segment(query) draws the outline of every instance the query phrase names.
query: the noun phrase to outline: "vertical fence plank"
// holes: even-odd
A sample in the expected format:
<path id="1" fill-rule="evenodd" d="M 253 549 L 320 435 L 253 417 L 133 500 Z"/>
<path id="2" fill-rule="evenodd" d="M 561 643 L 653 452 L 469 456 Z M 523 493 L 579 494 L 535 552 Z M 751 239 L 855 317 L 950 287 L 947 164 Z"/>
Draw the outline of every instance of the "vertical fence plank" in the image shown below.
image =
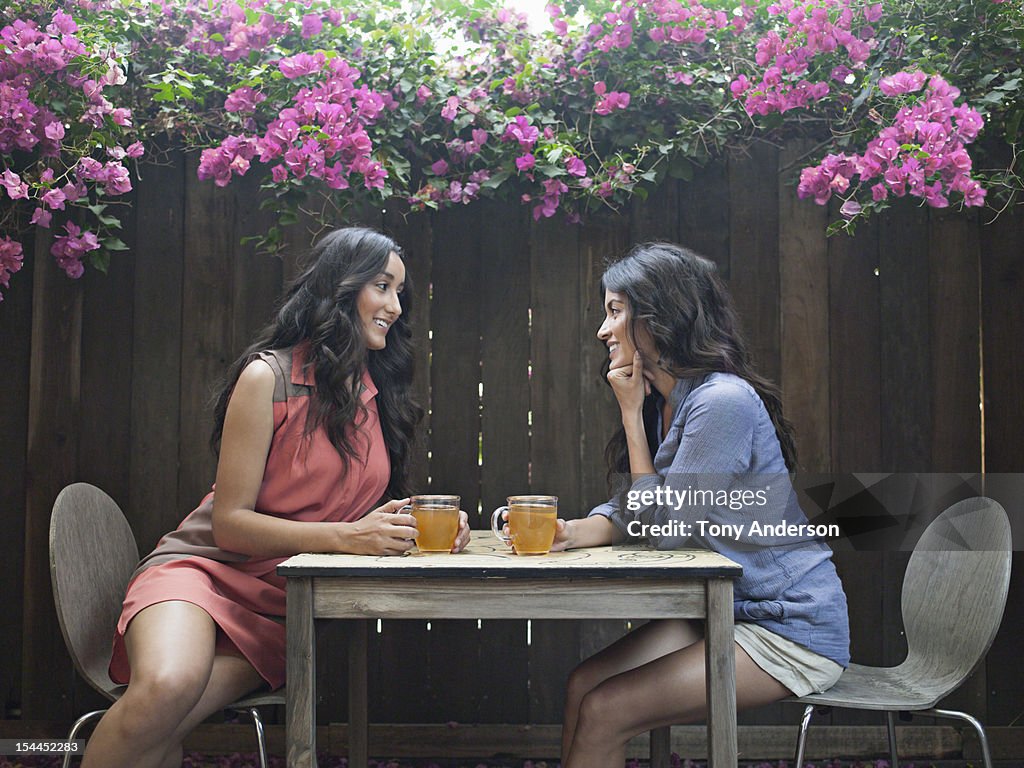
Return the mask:
<path id="1" fill-rule="evenodd" d="M 383 213 L 383 228 L 403 249 L 407 272 L 406 290 L 409 294 L 412 306 L 410 316 L 412 352 L 415 366 L 413 397 L 424 410 L 423 419 L 417 429 L 417 439 L 410 458 L 409 487 L 412 494 L 428 492 L 430 436 L 430 393 L 431 307 L 430 296 L 433 235 L 429 214 L 411 214 L 406 206 L 390 203 Z M 428 637 L 425 621 L 391 621 L 379 622 L 380 631 L 371 623 L 370 690 L 370 722 L 419 722 L 427 717 L 420 695 L 426 688 L 428 679 L 426 666 Z"/>
<path id="2" fill-rule="evenodd" d="M 880 300 L 877 274 L 878 223 L 871 219 L 859 226 L 855 238 L 840 233 L 829 240 L 829 313 L 832 471 L 836 473 L 881 471 L 880 378 Z M 878 617 L 882 615 L 882 593 L 886 588 L 882 573 L 882 554 L 877 552 L 837 552 L 834 559 L 848 599 L 852 655 L 857 664 L 882 664 L 882 640 L 877 628 Z M 875 724 L 878 719 L 869 713 L 841 711 L 835 715 L 834 723 Z"/>
<path id="3" fill-rule="evenodd" d="M 900 201 L 882 218 L 879 254 L 881 314 L 881 378 L 882 456 L 884 469 L 896 472 L 922 472 L 930 469 L 932 397 L 929 291 L 928 217 L 925 208 L 909 205 L 910 201 Z M 898 589 L 888 587 L 883 594 L 883 664 L 897 665 L 905 658 L 907 649 Z M 883 559 L 885 583 L 894 587 L 901 584 L 909 557 L 906 552 L 885 552 Z"/>
<path id="4" fill-rule="evenodd" d="M 980 378 L 981 374 L 979 284 L 979 219 L 976 213 L 932 212 L 929 229 L 931 356 L 931 472 L 976 472 L 981 470 Z"/>
<path id="5" fill-rule="evenodd" d="M 578 228 L 568 226 L 558 219 L 545 219 L 532 227 L 531 263 L 532 326 L 531 337 L 532 378 L 530 382 L 532 421 L 530 451 L 532 492 L 558 495 L 560 516 L 577 515 L 580 509 L 579 415 L 580 379 L 580 348 L 578 263 L 579 245 Z M 578 661 L 579 626 L 576 622 L 534 621 L 532 625 L 532 642 L 529 649 L 529 723 L 561 722 L 566 675 Z"/>
<path id="6" fill-rule="evenodd" d="M 879 253 L 881 316 L 881 391 L 883 468 L 890 472 L 927 471 L 930 461 L 931 427 L 931 383 L 929 317 L 929 274 L 927 212 L 919 207 L 911 207 L 910 201 L 901 201 L 883 217 Z"/>
<path id="7" fill-rule="evenodd" d="M 981 362 L 980 347 L 979 265 L 978 217 L 976 213 L 932 211 L 929 222 L 931 379 L 931 416 L 932 430 L 930 471 L 958 473 L 977 472 L 981 470 L 980 377 Z M 987 702 L 987 680 L 985 665 L 980 665 L 973 675 L 955 692 L 944 700 L 940 706 L 984 715 Z"/>
<path id="8" fill-rule="evenodd" d="M 262 178 L 257 173 L 251 173 L 231 183 L 230 191 L 235 200 L 234 238 L 231 244 L 234 275 L 231 300 L 232 311 L 232 343 L 229 358 L 232 361 L 253 342 L 257 334 L 273 319 L 277 301 L 282 291 L 283 265 L 280 258 L 257 252 L 253 242 L 243 243 L 241 239 L 256 236 L 266 231 L 274 223 L 275 213 L 260 206 L 264 196 L 260 189 Z"/>
<path id="9" fill-rule="evenodd" d="M 779 382 L 783 395 L 784 411 L 794 426 L 800 467 L 813 472 L 828 472 L 831 461 L 829 366 L 829 288 L 828 245 L 825 233 L 828 219 L 828 208 L 798 199 L 792 179 L 785 177 L 780 180 L 779 193 L 780 322 L 781 376 Z M 795 163 L 808 148 L 805 143 L 793 143 L 780 152 L 779 162 L 782 169 Z"/>
<path id="10" fill-rule="evenodd" d="M 34 259 L 33 237 L 23 240 L 24 260 L 22 269 L 13 277 L 0 305 L 0 326 L 3 330 L 4 342 L 0 347 L 0 370 L 4 371 L 5 408 L 0 409 L 0 472 L 0 523 L 5 533 L 0 546 L 0 591 L 6 598 L 7 628 L 0 635 L 0 696 L 3 700 L 5 717 L 18 715 L 21 701 L 23 609 L 26 593 L 36 586 L 24 580 L 26 501 L 26 451 L 30 394 L 30 364 L 32 352 L 32 314 Z"/>
<path id="11" fill-rule="evenodd" d="M 135 270 L 133 310 L 129 499 L 126 511 L 142 553 L 150 551 L 164 533 L 175 528 L 191 507 L 181 507 L 178 502 L 181 366 L 182 362 L 182 313 L 183 291 L 185 162 L 181 151 L 173 151 L 168 164 L 144 164 L 137 191 Z"/>
<path id="12" fill-rule="evenodd" d="M 882 471 L 880 407 L 881 409 L 880 316 L 879 280 L 877 275 L 878 221 L 870 220 L 860 225 L 854 238 L 841 233 L 829 239 L 829 321 L 832 458 L 831 464 L 834 472 L 857 472 Z"/>
<path id="13" fill-rule="evenodd" d="M 770 145 L 754 144 L 748 157 L 732 157 L 729 161 L 730 217 L 730 269 L 729 284 L 755 364 L 760 373 L 778 383 L 780 376 L 779 304 L 779 252 L 778 151 Z"/>
<path id="14" fill-rule="evenodd" d="M 212 414 L 209 403 L 231 360 L 234 268 L 232 255 L 236 241 L 234 199 L 229 191 L 197 179 L 198 154 L 186 154 L 181 372 L 178 507 L 185 512 L 195 508 L 210 488 L 215 476 L 216 460 L 208 447 L 212 424 Z"/>
<path id="15" fill-rule="evenodd" d="M 675 243 L 679 241 L 679 183 L 674 179 L 666 179 L 661 185 L 650 191 L 646 199 L 632 198 L 630 218 L 632 244 L 654 241 L 666 241 Z"/>
<path id="16" fill-rule="evenodd" d="M 579 301 L 580 333 L 580 439 L 579 444 L 580 466 L 580 506 L 578 511 L 566 510 L 562 517 L 586 516 L 590 509 L 607 499 L 609 492 L 604 450 L 610 438 L 621 425 L 618 406 L 604 376 L 604 366 L 608 359 L 607 347 L 595 337 L 604 319 L 604 298 L 599 289 L 605 261 L 622 256 L 630 246 L 630 221 L 626 216 L 615 214 L 595 217 L 580 230 L 579 284 L 581 293 Z M 627 630 L 627 622 L 620 620 L 587 620 L 579 622 L 580 644 L 579 651 L 580 659 L 585 659 L 623 636 Z"/>
<path id="17" fill-rule="evenodd" d="M 432 492 L 460 494 L 472 528 L 479 528 L 480 468 L 479 462 L 480 410 L 479 398 L 480 368 L 481 262 L 480 233 L 485 224 L 477 212 L 469 208 L 458 208 L 435 217 L 431 315 L 433 333 L 431 371 L 433 433 L 431 462 Z M 429 682 L 429 705 L 425 708 L 430 720 L 472 722 L 478 711 L 478 693 L 473 677 L 481 651 L 475 620 L 434 622 L 428 637 L 427 673 Z"/>
<path id="18" fill-rule="evenodd" d="M 22 647 L 22 716 L 26 719 L 70 719 L 74 672 L 61 635 L 52 599 L 48 566 L 48 531 L 51 507 L 61 488 L 77 479 L 80 403 L 82 283 L 69 280 L 50 255 L 51 233 L 37 230 L 34 260 L 26 477 L 25 524 L 23 583 L 27 585 L 24 600 Z"/>
<path id="19" fill-rule="evenodd" d="M 679 232 L 680 244 L 713 260 L 717 265 L 719 275 L 728 282 L 730 276 L 730 191 L 727 162 L 723 159 L 718 159 L 701 168 L 696 169 L 692 181 L 680 182 L 679 201 Z"/>
<path id="20" fill-rule="evenodd" d="M 483 384 L 481 497 L 484 528 L 493 510 L 505 503 L 506 496 L 529 492 L 530 438 L 529 434 L 530 384 L 528 376 L 530 360 L 530 278 L 528 209 L 516 202 L 487 202 L 480 204 L 479 218 L 489 224 L 480 229 L 482 380 Z M 476 675 L 481 717 L 490 722 L 513 722 L 527 711 L 528 662 L 525 621 L 484 621 L 478 634 L 482 650 Z"/>
<path id="21" fill-rule="evenodd" d="M 984 443 L 985 468 L 988 473 L 1020 472 L 1024 462 L 1024 418 L 1020 404 L 1024 383 L 1024 356 L 1020 352 L 1020 331 L 1024 326 L 1024 254 L 1020 245 L 1024 242 L 1024 212 L 1017 206 L 1003 212 L 993 223 L 981 227 L 981 265 L 984 378 Z M 1024 632 L 1024 565 L 1020 552 L 1015 552 L 1009 595 L 1001 629 L 987 657 L 989 695 L 987 724 L 1020 724 L 1024 698 L 1024 668 L 1020 663 L 1020 638 Z"/>
<path id="22" fill-rule="evenodd" d="M 107 273 L 89 269 L 83 277 L 83 295 L 81 395 L 82 403 L 79 430 L 79 477 L 103 489 L 125 509 L 129 501 L 130 465 L 130 443 L 122 437 L 130 433 L 130 419 L 133 336 L 131 318 L 133 314 L 134 259 L 131 251 L 113 253 Z M 122 219 L 122 236 L 130 247 L 134 246 L 134 218 L 136 190 L 132 190 L 129 207 L 106 211 Z"/>
<path id="23" fill-rule="evenodd" d="M 125 510 L 129 501 L 131 450 L 130 441 L 124 438 L 130 433 L 133 332 L 130 320 L 133 314 L 134 260 L 130 252 L 114 252 L 106 275 L 93 269 L 83 275 L 83 302 L 81 380 L 81 406 L 79 426 L 79 478 L 104 490 Z M 82 712 L 105 707 L 108 701 L 76 675 L 72 710 Z M 122 235 L 130 249 L 134 244 L 134 199 L 137 193 L 133 190 L 128 208 L 106 211 L 121 218 L 124 229 Z"/>
<path id="24" fill-rule="evenodd" d="M 565 516 L 585 516 L 590 509 L 608 496 L 607 471 L 604 459 L 604 450 L 609 439 L 621 425 L 618 406 L 605 378 L 604 367 L 608 360 L 608 349 L 596 336 L 605 316 L 604 298 L 600 291 L 600 281 L 606 261 L 619 257 L 627 251 L 630 245 L 629 219 L 619 215 L 609 215 L 592 221 L 580 231 L 579 283 L 581 292 L 579 305 L 580 327 L 580 470 L 582 506 L 577 510 L 565 510 Z"/>
<path id="25" fill-rule="evenodd" d="M 432 244 L 433 235 L 429 216 L 425 213 L 413 214 L 391 203 L 384 213 L 384 231 L 403 248 L 407 271 L 407 287 L 412 305 L 410 318 L 412 351 L 415 369 L 413 387 L 413 396 L 423 410 L 423 418 L 418 427 L 410 463 L 409 485 L 413 493 L 425 491 L 428 487 L 429 467 L 428 459 L 430 418 L 430 369 L 431 331 L 430 300 Z"/>

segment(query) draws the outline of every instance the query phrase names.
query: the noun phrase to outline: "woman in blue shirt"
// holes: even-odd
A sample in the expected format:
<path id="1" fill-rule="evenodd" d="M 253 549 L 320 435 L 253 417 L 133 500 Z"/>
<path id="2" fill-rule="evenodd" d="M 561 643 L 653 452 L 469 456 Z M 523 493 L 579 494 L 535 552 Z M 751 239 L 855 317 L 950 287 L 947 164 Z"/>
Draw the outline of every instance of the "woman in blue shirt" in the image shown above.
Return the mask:
<path id="1" fill-rule="evenodd" d="M 849 662 L 847 603 L 827 545 L 809 534 L 788 475 L 796 466 L 795 446 L 777 389 L 754 370 L 728 293 L 712 262 L 674 244 L 654 243 L 637 246 L 627 256 L 609 266 L 602 279 L 606 318 L 596 335 L 609 349 L 608 379 L 621 411 L 622 429 L 612 438 L 606 451 L 611 475 L 622 491 L 582 519 L 559 521 L 554 550 L 604 545 L 642 537 L 661 549 L 698 546 L 716 550 L 743 565 L 743 575 L 735 584 L 737 707 L 746 708 L 829 688 Z M 576 667 L 568 682 L 562 751 L 564 768 L 622 768 L 626 742 L 636 734 L 664 725 L 702 721 L 706 715 L 703 626 L 699 621 L 651 621 Z"/>

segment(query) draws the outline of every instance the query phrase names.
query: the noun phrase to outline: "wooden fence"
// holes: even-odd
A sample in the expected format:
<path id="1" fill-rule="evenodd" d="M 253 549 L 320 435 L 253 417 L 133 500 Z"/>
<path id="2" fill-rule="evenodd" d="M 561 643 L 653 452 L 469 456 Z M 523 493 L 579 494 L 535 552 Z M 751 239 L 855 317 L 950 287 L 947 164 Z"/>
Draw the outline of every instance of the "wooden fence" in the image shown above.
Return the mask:
<path id="1" fill-rule="evenodd" d="M 825 238 L 826 209 L 796 199 L 791 178 L 800 148 L 764 146 L 701 170 L 690 183 L 671 181 L 633 209 L 573 227 L 551 219 L 537 223 L 519 203 L 483 202 L 439 214 L 405 216 L 394 210 L 365 212 L 354 219 L 388 230 L 405 246 L 413 282 L 418 398 L 430 408 L 414 473 L 416 489 L 460 493 L 478 528 L 508 493 L 555 492 L 566 515 L 582 514 L 604 497 L 603 447 L 616 422 L 616 408 L 599 372 L 607 352 L 593 337 L 603 317 L 597 286 L 603 261 L 642 239 L 677 240 L 715 259 L 731 287 L 761 369 L 782 385 L 805 469 L 822 472 L 885 471 L 978 472 L 1021 472 L 1024 372 L 1018 337 L 1024 326 L 1024 215 L 1010 211 L 988 226 L 974 213 L 930 212 L 907 203 L 862 226 L 855 237 Z M 128 253 L 114 258 L 109 274 L 68 281 L 53 264 L 43 237 L 0 305 L 5 406 L 0 411 L 0 582 L 8 619 L 0 636 L 0 695 L 26 719 L 69 720 L 96 700 L 70 668 L 53 612 L 47 569 L 47 525 L 53 499 L 64 484 L 82 479 L 104 487 L 126 510 L 143 552 L 193 508 L 213 480 L 208 400 L 217 379 L 268 316 L 283 283 L 295 270 L 296 245 L 283 260 L 256 256 L 239 239 L 264 227 L 273 214 L 259 210 L 257 183 L 249 178 L 222 190 L 195 179 L 196 158 L 174 155 L 169 165 L 144 167 L 127 220 Z M 566 674 L 574 664 L 626 630 L 622 622 L 382 622 L 371 648 L 371 720 L 390 722 L 558 723 Z M 903 652 L 898 603 L 905 555 L 849 552 L 836 559 L 850 600 L 854 658 L 863 663 L 898 663 Z M 951 700 L 996 725 L 1010 724 L 1024 711 L 1024 670 L 1018 662 L 1024 618 L 1024 576 L 1017 567 L 1002 631 L 980 672 Z M 345 722 L 345 670 L 337 625 L 320 632 L 320 722 Z M 745 723 L 785 723 L 777 706 L 742 716 Z M 876 723 L 867 715 L 835 714 L 835 723 Z"/>

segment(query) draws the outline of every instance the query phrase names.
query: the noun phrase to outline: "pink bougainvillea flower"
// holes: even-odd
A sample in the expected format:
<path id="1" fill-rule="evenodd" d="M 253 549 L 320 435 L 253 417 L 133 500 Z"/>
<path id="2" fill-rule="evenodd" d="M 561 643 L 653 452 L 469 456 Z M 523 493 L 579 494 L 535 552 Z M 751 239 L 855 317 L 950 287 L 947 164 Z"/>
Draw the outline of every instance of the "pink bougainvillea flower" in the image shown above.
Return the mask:
<path id="1" fill-rule="evenodd" d="M 52 213 L 41 206 L 35 209 L 31 218 L 30 223 L 44 228 L 49 228 L 52 220 Z"/>
<path id="2" fill-rule="evenodd" d="M 59 265 L 69 277 L 75 279 L 80 278 L 84 271 L 82 259 L 87 252 L 99 249 L 99 242 L 95 233 L 87 231 L 83 232 L 74 222 L 66 222 L 65 227 L 66 234 L 57 236 L 50 250 Z"/>
<path id="3" fill-rule="evenodd" d="M 567 159 L 565 164 L 567 172 L 571 175 L 579 177 L 585 177 L 587 174 L 586 166 L 583 160 L 578 157 L 574 156 Z"/>
<path id="4" fill-rule="evenodd" d="M 450 96 L 446 101 L 445 106 L 441 109 L 441 117 L 450 122 L 454 121 L 457 114 L 457 110 L 461 100 L 456 96 Z"/>
<path id="5" fill-rule="evenodd" d="M 885 94 L 891 96 L 919 91 L 924 85 L 927 79 L 927 75 L 921 71 L 916 71 L 912 72 L 901 72 L 882 78 L 879 82 L 879 88 Z"/>
<path id="6" fill-rule="evenodd" d="M 20 270 L 23 264 L 23 249 L 21 243 L 13 240 L 7 236 L 2 236 L 0 239 L 0 284 L 5 288 L 9 288 L 9 280 L 11 275 Z M 0 294 L 0 301 L 4 300 L 2 294 Z"/>
<path id="7" fill-rule="evenodd" d="M 606 115 L 610 114 L 617 109 L 624 109 L 628 107 L 630 103 L 630 94 L 625 92 L 617 92 L 613 91 L 607 93 L 597 104 L 594 109 L 594 112 L 600 115 Z"/>
<path id="8" fill-rule="evenodd" d="M 867 6 L 864 10 L 864 14 L 865 18 L 869 23 L 873 23 L 879 20 L 883 14 L 883 8 L 881 3 Z M 995 0 L 997 3 L 1003 0 Z"/>
<path id="9" fill-rule="evenodd" d="M 243 112 L 250 113 L 255 111 L 257 105 L 266 100 L 266 96 L 262 93 L 250 87 L 242 87 L 229 94 L 225 101 L 224 106 L 225 110 L 229 112 Z"/>
<path id="10" fill-rule="evenodd" d="M 438 176 L 444 176 L 448 171 L 448 163 L 443 159 L 439 159 L 430 166 L 433 173 Z"/>
<path id="11" fill-rule="evenodd" d="M 304 39 L 308 39 L 321 33 L 323 28 L 323 22 L 321 17 L 317 14 L 307 14 L 302 17 L 301 30 L 301 35 Z"/>
<path id="12" fill-rule="evenodd" d="M 65 205 L 66 197 L 62 191 L 58 189 L 52 189 L 45 193 L 41 198 L 42 203 L 51 210 L 65 210 Z"/>
<path id="13" fill-rule="evenodd" d="M 28 185 L 24 182 L 18 174 L 6 168 L 0 176 L 0 186 L 4 187 L 11 199 L 26 199 L 28 196 Z"/>
<path id="14" fill-rule="evenodd" d="M 320 72 L 323 68 L 326 58 L 322 52 L 316 52 L 315 54 L 301 53 L 282 59 L 278 62 L 278 69 L 287 79 L 294 79 L 309 74 Z"/>
<path id="15" fill-rule="evenodd" d="M 537 141 L 540 135 L 539 129 L 529 123 L 529 119 L 526 116 L 520 115 L 514 118 L 514 120 L 507 125 L 502 136 L 502 141 L 518 141 L 521 147 L 524 151 L 529 152 Z"/>
<path id="16" fill-rule="evenodd" d="M 65 137 L 65 126 L 59 120 L 48 123 L 45 127 L 44 132 L 45 136 L 50 139 L 55 141 L 59 141 Z"/>

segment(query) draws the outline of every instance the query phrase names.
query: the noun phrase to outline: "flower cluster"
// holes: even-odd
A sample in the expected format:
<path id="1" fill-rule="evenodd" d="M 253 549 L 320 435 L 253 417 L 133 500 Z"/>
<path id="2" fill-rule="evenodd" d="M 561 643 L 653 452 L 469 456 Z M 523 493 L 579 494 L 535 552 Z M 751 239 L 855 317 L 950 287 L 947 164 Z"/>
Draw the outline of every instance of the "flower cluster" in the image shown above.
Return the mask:
<path id="1" fill-rule="evenodd" d="M 129 169 L 148 139 L 161 136 L 202 152 L 198 175 L 222 187 L 262 163 L 264 186 L 274 191 L 281 225 L 296 220 L 298 207 L 327 221 L 358 198 L 405 200 L 415 209 L 462 205 L 488 195 L 520 200 L 538 220 L 562 214 L 570 223 L 601 207 L 615 208 L 670 177 L 686 179 L 711 158 L 761 137 L 782 141 L 794 134 L 820 141 L 826 158 L 803 173 L 798 193 L 821 204 L 840 194 L 845 217 L 882 207 L 893 197 L 910 196 L 941 207 L 958 194 L 967 205 L 980 205 L 986 196 L 968 150 L 983 125 L 1003 129 L 1012 145 L 1024 110 L 1024 77 L 1015 74 L 1024 24 L 1021 4 L 984 0 L 929 0 L 900 6 L 866 0 L 603 0 L 547 5 L 548 28 L 532 30 L 524 16 L 493 0 L 445 6 L 396 0 L 349 0 L 342 11 L 330 0 L 186 0 L 139 3 L 132 0 L 9 0 L 0 11 L 0 287 L 21 262 L 20 237 L 32 226 L 59 228 L 52 252 L 69 274 L 81 274 L 82 263 L 99 265 L 120 242 L 108 236 L 118 220 L 102 213 L 104 202 L 131 189 Z M 1008 190 L 1022 186 L 1011 164 L 1005 176 Z M 265 245 L 281 242 L 281 231 L 270 229 Z"/>
<path id="2" fill-rule="evenodd" d="M 948 195 L 952 192 L 961 194 L 965 206 L 982 206 L 987 192 L 971 175 L 973 162 L 965 147 L 976 139 L 984 124 L 981 114 L 965 104 L 955 104 L 961 92 L 939 76 L 928 77 L 923 72 L 899 72 L 881 80 L 880 89 L 888 96 L 902 96 L 921 91 L 927 78 L 928 83 L 922 98 L 899 109 L 892 124 L 883 128 L 868 144 L 865 153 L 857 155 L 829 154 L 819 165 L 802 170 L 798 191 L 800 198 L 813 197 L 818 204 L 825 204 L 833 194 L 848 196 L 840 211 L 849 220 L 862 212 L 863 207 L 853 196 L 861 185 L 871 184 L 872 203 L 881 203 L 891 196 L 898 197 L 909 195 L 920 198 L 933 207 L 946 207 L 949 203 Z"/>
<path id="3" fill-rule="evenodd" d="M 30 215 L 28 226 L 50 227 L 54 213 L 75 205 L 84 211 L 90 203 L 90 189 L 98 197 L 114 197 L 132 190 L 129 175 L 121 160 L 140 157 L 144 149 L 139 141 L 123 148 L 117 140 L 132 126 L 130 109 L 114 105 L 106 96 L 107 89 L 126 83 L 124 68 L 111 49 L 89 50 L 78 35 L 79 28 L 73 17 L 58 9 L 44 25 L 33 19 L 17 19 L 0 29 L 0 198 L 6 196 L 12 204 L 3 206 L 0 225 L 16 233 L 26 226 L 17 222 Z M 78 277 L 83 273 L 82 256 L 101 247 L 98 235 L 69 222 L 66 236 L 57 237 L 50 252 L 69 276 Z M 9 275 L 21 264 L 22 246 L 6 234 L 1 241 L 0 283 L 7 288 Z M 108 216 L 97 222 L 100 229 L 115 229 L 118 221 Z M 103 160 L 91 156 L 97 144 L 105 149 Z M 113 237 L 108 244 L 117 247 L 120 243 Z"/>
<path id="4" fill-rule="evenodd" d="M 279 60 L 278 69 L 287 81 L 310 77 L 314 84 L 299 88 L 292 98 L 292 105 L 282 109 L 260 137 L 229 136 L 219 146 L 203 151 L 198 171 L 199 179 L 213 179 L 218 186 L 226 186 L 234 174 L 245 175 L 254 156 L 262 163 L 273 163 L 272 178 L 277 183 L 309 177 L 321 180 L 329 189 L 348 189 L 352 173 L 360 174 L 367 189 L 382 188 L 389 172 L 372 156 L 373 145 L 365 128 L 373 124 L 385 109 L 396 107 L 391 93 L 378 93 L 363 85 L 355 87 L 361 73 L 341 57 L 328 58 L 320 51 L 312 54 L 302 53 Z M 234 112 L 252 112 L 267 96 L 248 87 L 232 91 L 225 103 L 225 109 Z"/>
<path id="5" fill-rule="evenodd" d="M 812 3 L 781 0 L 767 7 L 770 16 L 786 18 L 782 34 L 773 30 L 759 38 L 756 44 L 755 63 L 764 68 L 759 82 L 750 81 L 745 75 L 738 76 L 729 86 L 734 97 L 743 99 L 748 114 L 766 115 L 773 112 L 782 113 L 795 108 L 804 108 L 830 94 L 830 85 L 826 79 L 807 79 L 816 58 L 822 54 L 828 56 L 843 48 L 846 52 L 845 61 L 831 69 L 828 75 L 833 80 L 849 85 L 856 81 L 855 70 L 863 70 L 873 47 L 876 33 L 872 24 L 882 18 L 881 4 L 870 4 L 853 0 L 818 0 Z"/>

